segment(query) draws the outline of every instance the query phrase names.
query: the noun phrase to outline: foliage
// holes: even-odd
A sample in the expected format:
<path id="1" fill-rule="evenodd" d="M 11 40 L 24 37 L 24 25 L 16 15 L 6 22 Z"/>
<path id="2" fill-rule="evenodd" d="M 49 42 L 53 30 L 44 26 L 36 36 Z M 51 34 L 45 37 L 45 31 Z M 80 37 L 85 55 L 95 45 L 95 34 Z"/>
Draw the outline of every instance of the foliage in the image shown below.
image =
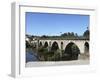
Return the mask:
<path id="1" fill-rule="evenodd" d="M 89 39 L 89 34 L 90 34 L 89 30 L 86 30 L 83 35 L 86 39 Z"/>
<path id="2" fill-rule="evenodd" d="M 29 42 L 27 40 L 26 42 L 26 48 L 30 48 L 31 46 Z"/>
<path id="3" fill-rule="evenodd" d="M 53 36 L 48 35 L 44 35 L 40 36 L 30 35 L 26 34 L 26 37 L 29 38 L 30 42 L 31 41 L 34 39 L 32 38 L 37 39 L 89 39 L 89 37 L 90 33 L 88 29 L 82 34 L 84 35 L 78 35 L 77 33 L 71 32 L 66 32 L 64 33 L 60 32 L 61 34 L 57 36 L 58 35 L 51 35 Z"/>
<path id="4" fill-rule="evenodd" d="M 78 55 L 80 52 L 78 48 L 75 44 L 72 43 L 67 46 L 65 51 L 62 57 L 63 60 L 77 60 L 78 59 Z"/>
<path id="5" fill-rule="evenodd" d="M 76 45 L 72 45 L 71 49 L 72 47 L 72 56 L 73 54 L 72 59 L 73 60 L 78 59 L 78 55 L 80 52 L 77 46 Z"/>

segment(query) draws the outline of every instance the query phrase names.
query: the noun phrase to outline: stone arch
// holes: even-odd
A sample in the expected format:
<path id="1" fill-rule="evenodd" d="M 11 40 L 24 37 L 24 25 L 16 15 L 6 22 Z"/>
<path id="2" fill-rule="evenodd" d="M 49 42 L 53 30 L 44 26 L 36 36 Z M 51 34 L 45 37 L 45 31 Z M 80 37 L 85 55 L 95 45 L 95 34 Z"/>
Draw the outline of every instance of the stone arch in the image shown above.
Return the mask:
<path id="1" fill-rule="evenodd" d="M 47 48 L 48 46 L 48 42 L 45 42 L 44 44 L 44 48 Z"/>
<path id="2" fill-rule="evenodd" d="M 85 42 L 84 47 L 84 53 L 89 53 L 89 43 L 87 42 Z"/>
<path id="3" fill-rule="evenodd" d="M 40 42 L 39 45 L 39 47 L 43 46 L 42 42 Z"/>
<path id="4" fill-rule="evenodd" d="M 80 55 L 80 50 L 78 46 L 73 42 L 71 42 L 67 44 L 64 51 L 63 58 L 65 60 L 77 60 L 78 58 L 79 53 Z"/>
<path id="5" fill-rule="evenodd" d="M 51 50 L 54 51 L 56 50 L 59 49 L 58 43 L 55 41 L 52 43 Z"/>
<path id="6" fill-rule="evenodd" d="M 63 46 L 64 46 L 63 42 L 61 42 L 61 50 L 63 50 Z"/>

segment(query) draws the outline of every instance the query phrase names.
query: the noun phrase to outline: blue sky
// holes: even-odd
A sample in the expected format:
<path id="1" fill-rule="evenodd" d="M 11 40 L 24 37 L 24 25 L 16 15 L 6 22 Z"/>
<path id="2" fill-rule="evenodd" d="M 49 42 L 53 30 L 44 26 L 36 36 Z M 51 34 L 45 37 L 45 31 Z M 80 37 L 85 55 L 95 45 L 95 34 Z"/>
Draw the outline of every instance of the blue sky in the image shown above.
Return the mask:
<path id="1" fill-rule="evenodd" d="M 26 34 L 35 35 L 41 36 L 42 35 L 51 35 L 49 36 L 56 35 L 60 35 L 61 33 L 62 31 L 62 33 L 69 32 L 73 32 L 78 34 L 79 35 L 83 35 L 84 31 L 88 28 L 86 27 L 89 27 L 89 16 L 87 15 L 83 15 L 67 14 L 58 14 L 44 13 L 40 13 L 26 12 L 26 20 L 25 18 L 26 24 Z"/>

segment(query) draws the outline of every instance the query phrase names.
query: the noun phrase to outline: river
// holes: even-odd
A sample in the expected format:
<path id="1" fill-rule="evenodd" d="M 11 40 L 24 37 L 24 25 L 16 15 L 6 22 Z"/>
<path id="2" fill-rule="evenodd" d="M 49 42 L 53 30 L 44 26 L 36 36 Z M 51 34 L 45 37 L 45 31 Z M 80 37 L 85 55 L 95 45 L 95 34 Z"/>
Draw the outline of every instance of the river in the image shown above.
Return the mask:
<path id="1" fill-rule="evenodd" d="M 37 53 L 36 53 L 31 49 L 27 49 L 26 52 L 26 62 L 39 61 Z"/>

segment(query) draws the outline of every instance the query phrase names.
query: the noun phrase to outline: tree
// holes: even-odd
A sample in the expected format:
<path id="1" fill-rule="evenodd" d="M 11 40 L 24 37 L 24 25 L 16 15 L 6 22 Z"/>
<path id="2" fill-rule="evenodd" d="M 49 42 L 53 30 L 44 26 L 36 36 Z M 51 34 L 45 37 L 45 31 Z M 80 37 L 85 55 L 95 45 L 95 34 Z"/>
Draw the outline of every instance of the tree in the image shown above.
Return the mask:
<path id="1" fill-rule="evenodd" d="M 73 31 L 72 33 L 71 31 L 71 37 L 74 37 L 75 36 Z"/>
<path id="2" fill-rule="evenodd" d="M 78 48 L 74 43 L 71 48 L 72 48 L 72 53 L 73 57 L 72 55 L 72 60 L 74 60 L 78 59 L 78 55 L 80 52 Z"/>
<path id="3" fill-rule="evenodd" d="M 78 35 L 79 34 L 75 33 L 75 36 L 78 37 Z"/>
<path id="4" fill-rule="evenodd" d="M 28 41 L 26 41 L 26 48 L 30 48 L 30 45 Z"/>
<path id="5" fill-rule="evenodd" d="M 86 30 L 83 35 L 83 37 L 86 37 L 84 38 L 89 39 L 90 32 L 88 31 L 90 30 Z"/>
<path id="6" fill-rule="evenodd" d="M 69 35 L 67 33 L 64 33 L 60 35 L 64 37 L 67 36 Z"/>
<path id="7" fill-rule="evenodd" d="M 44 35 L 42 36 L 40 37 L 42 38 L 47 38 L 49 36 Z"/>
<path id="8" fill-rule="evenodd" d="M 68 36 L 69 38 L 71 34 L 69 33 L 71 32 L 68 32 Z"/>

